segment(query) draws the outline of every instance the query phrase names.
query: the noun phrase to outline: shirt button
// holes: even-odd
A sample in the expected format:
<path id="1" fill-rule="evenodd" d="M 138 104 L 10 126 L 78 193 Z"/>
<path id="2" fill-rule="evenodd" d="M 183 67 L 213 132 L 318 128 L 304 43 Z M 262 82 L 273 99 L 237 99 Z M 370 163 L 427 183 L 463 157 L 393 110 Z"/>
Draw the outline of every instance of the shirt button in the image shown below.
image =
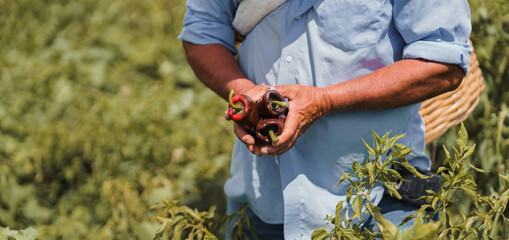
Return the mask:
<path id="1" fill-rule="evenodd" d="M 295 19 L 299 20 L 301 17 L 301 15 L 299 15 L 295 17 L 297 18 Z"/>
<path id="2" fill-rule="evenodd" d="M 291 56 L 287 56 L 286 59 L 286 60 L 289 64 L 293 59 Z"/>

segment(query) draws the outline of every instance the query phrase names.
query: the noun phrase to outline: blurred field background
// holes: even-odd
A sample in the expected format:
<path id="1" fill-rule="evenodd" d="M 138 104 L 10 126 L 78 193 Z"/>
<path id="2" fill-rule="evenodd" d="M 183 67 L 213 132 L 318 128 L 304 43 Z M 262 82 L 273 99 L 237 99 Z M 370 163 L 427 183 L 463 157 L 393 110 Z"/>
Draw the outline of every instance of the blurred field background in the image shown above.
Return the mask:
<path id="1" fill-rule="evenodd" d="M 162 224 L 156 218 L 160 213 L 151 207 L 165 199 L 178 200 L 183 204 L 203 210 L 217 204 L 219 213 L 224 212 L 225 201 L 222 186 L 229 175 L 230 153 L 234 137 L 231 131 L 231 124 L 222 118 L 227 104 L 197 80 L 187 65 L 178 39 L 185 7 L 185 0 L 114 0 L 40 1 L 30 0 L 0 1 L 0 229 L 16 229 L 35 228 L 40 239 L 151 239 Z M 472 39 L 486 82 L 486 89 L 477 108 L 465 123 L 471 140 L 478 145 L 471 162 L 491 173 L 478 175 L 481 190 L 487 195 L 502 188 L 497 173 L 506 174 L 509 161 L 509 2 L 505 0 L 470 0 L 473 25 Z M 441 138 L 435 141 L 436 145 L 451 145 L 456 138 L 456 129 L 452 129 Z M 440 150 L 437 159 L 443 158 Z"/>

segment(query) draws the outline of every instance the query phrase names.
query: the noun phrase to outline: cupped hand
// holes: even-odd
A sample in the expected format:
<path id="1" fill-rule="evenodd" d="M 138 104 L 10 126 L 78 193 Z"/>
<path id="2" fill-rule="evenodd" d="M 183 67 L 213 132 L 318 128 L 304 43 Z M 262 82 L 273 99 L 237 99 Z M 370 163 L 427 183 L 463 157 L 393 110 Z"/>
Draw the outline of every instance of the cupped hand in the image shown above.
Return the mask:
<path id="1" fill-rule="evenodd" d="M 298 139 L 315 120 L 325 115 L 330 108 L 325 89 L 301 85 L 281 85 L 274 88 L 286 98 L 288 98 L 289 110 L 282 134 L 278 136 L 279 141 L 270 145 L 256 145 L 261 154 L 280 155 L 284 153 L 293 147 Z"/>
<path id="2" fill-rule="evenodd" d="M 250 134 L 247 129 L 240 125 L 234 122 L 234 132 L 239 140 L 245 144 L 249 151 L 258 156 L 261 156 L 260 148 L 261 144 L 259 140 L 258 142 L 255 137 Z M 261 99 L 264 93 L 268 90 L 269 86 L 265 85 L 254 85 L 239 89 L 235 94 L 243 94 L 249 96 L 252 100 L 256 102 Z M 228 109 L 225 113 L 226 120 L 231 120 L 228 114 Z"/>

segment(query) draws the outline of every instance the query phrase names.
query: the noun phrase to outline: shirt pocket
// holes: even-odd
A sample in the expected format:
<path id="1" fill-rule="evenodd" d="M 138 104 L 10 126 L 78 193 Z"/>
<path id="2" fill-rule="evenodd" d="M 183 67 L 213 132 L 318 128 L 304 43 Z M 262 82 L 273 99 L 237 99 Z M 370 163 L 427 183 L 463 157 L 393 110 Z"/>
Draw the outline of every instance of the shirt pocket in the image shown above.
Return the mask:
<path id="1" fill-rule="evenodd" d="M 383 5 L 386 0 L 324 0 L 318 2 L 315 6 L 315 10 L 318 16 L 317 20 L 318 29 L 321 39 L 337 48 L 347 51 L 352 51 L 361 48 L 367 47 L 375 44 L 382 38 L 382 27 L 380 22 L 384 12 Z"/>

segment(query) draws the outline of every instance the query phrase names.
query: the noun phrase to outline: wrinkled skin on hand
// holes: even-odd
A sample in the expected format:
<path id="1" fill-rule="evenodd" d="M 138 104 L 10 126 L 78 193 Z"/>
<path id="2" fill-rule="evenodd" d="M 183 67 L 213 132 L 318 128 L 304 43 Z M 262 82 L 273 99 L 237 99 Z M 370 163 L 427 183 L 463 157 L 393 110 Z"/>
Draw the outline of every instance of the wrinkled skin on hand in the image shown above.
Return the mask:
<path id="1" fill-rule="evenodd" d="M 326 97 L 326 91 L 322 88 L 313 87 L 301 85 L 286 85 L 273 87 L 287 99 L 288 99 L 289 109 L 284 128 L 282 134 L 278 136 L 279 140 L 278 142 L 270 144 L 257 141 L 256 138 L 249 134 L 248 131 L 238 124 L 234 124 L 234 131 L 236 135 L 247 147 L 253 154 L 260 156 L 264 154 L 275 155 L 280 155 L 286 152 L 294 146 L 297 140 L 315 120 L 325 115 L 327 111 L 330 107 Z M 267 86 L 256 86 L 246 91 L 247 95 L 252 94 L 253 99 L 259 99 L 267 89 Z"/>
<path id="2" fill-rule="evenodd" d="M 274 88 L 289 100 L 289 110 L 284 127 L 283 132 L 279 137 L 279 141 L 270 145 L 265 145 L 260 147 L 261 154 L 280 155 L 291 149 L 295 144 L 297 140 L 307 129 L 313 122 L 327 113 L 327 109 L 330 109 L 327 99 L 326 91 L 321 88 L 299 85 L 285 85 L 281 86 L 277 86 Z"/>

